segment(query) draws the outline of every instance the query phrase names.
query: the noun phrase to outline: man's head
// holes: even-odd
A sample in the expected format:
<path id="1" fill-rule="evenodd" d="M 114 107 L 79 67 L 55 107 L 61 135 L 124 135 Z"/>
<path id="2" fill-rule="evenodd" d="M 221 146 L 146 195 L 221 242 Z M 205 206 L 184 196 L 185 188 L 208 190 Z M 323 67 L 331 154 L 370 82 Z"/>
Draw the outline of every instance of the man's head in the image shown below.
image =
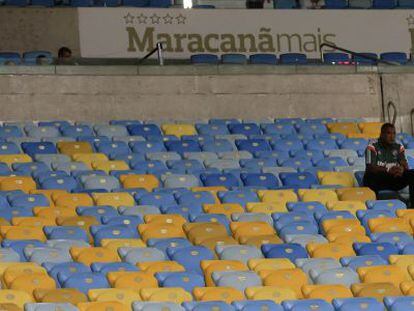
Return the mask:
<path id="1" fill-rule="evenodd" d="M 72 54 L 71 50 L 67 47 L 61 47 L 58 52 L 58 58 L 61 59 L 70 59 L 72 55 Z"/>
<path id="2" fill-rule="evenodd" d="M 390 123 L 386 123 L 382 125 L 381 130 L 380 138 L 382 142 L 388 145 L 389 145 L 395 142 L 396 131 L 394 125 Z"/>

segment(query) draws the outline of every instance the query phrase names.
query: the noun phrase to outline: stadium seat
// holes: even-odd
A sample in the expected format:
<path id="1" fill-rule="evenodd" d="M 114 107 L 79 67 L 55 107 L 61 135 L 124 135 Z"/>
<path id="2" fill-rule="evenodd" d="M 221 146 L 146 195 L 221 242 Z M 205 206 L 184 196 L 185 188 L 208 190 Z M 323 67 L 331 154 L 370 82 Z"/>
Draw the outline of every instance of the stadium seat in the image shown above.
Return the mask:
<path id="1" fill-rule="evenodd" d="M 283 53 L 285 54 L 280 54 L 280 63 L 286 65 L 294 65 L 292 64 L 300 65 L 307 64 L 307 58 L 305 54 L 297 53 Z M 289 6 L 285 8 L 294 8 L 297 4 L 292 1 L 287 1 L 287 6 Z"/>
<path id="2" fill-rule="evenodd" d="M 277 59 L 276 55 L 272 54 L 251 54 L 249 58 L 250 64 L 259 64 L 276 65 L 277 63 Z"/>
<path id="3" fill-rule="evenodd" d="M 190 60 L 192 64 L 218 64 L 219 61 L 217 56 L 213 54 L 194 54 L 196 55 L 191 55 Z"/>
<path id="4" fill-rule="evenodd" d="M 224 64 L 246 64 L 247 62 L 246 56 L 243 54 L 236 54 L 232 53 L 234 54 L 222 54 L 221 57 L 221 62 Z"/>

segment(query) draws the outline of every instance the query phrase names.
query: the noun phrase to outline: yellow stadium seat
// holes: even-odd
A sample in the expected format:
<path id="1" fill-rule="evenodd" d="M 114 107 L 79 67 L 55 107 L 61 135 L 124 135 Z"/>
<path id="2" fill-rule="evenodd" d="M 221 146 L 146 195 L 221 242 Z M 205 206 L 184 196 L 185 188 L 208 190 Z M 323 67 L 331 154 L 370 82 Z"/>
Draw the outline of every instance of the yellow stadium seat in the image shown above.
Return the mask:
<path id="1" fill-rule="evenodd" d="M 336 189 L 336 192 L 340 201 L 360 201 L 365 203 L 368 200 L 376 200 L 376 196 L 374 190 L 373 192 L 370 188 L 364 187 L 358 187 L 354 188 L 342 188 Z"/>
<path id="2" fill-rule="evenodd" d="M 410 280 L 408 274 L 404 271 L 400 267 L 392 265 L 381 265 L 383 266 L 361 267 L 357 268 L 357 272 L 360 278 L 363 283 L 384 283 L 384 282 L 393 284 L 398 288 L 402 282 Z"/>
<path id="3" fill-rule="evenodd" d="M 70 253 L 74 261 L 80 262 L 86 265 L 90 265 L 94 262 L 119 262 L 120 259 L 116 251 L 108 248 L 102 247 L 70 247 Z"/>
<path id="4" fill-rule="evenodd" d="M 220 236 L 218 237 L 214 237 L 205 239 L 203 238 L 201 242 L 197 243 L 194 243 L 197 245 L 204 246 L 208 248 L 214 252 L 217 245 L 235 245 L 239 243 L 232 237 L 230 236 Z M 197 240 L 194 242 L 198 242 L 198 241 L 197 237 L 195 240 Z"/>
<path id="5" fill-rule="evenodd" d="M 269 203 L 267 202 L 276 203 L 281 203 L 281 204 L 289 202 L 295 202 L 299 199 L 298 198 L 296 194 L 293 190 L 259 190 L 257 193 L 262 203 L 263 202 Z"/>
<path id="6" fill-rule="evenodd" d="M 198 223 L 187 223 L 183 225 L 183 228 L 186 233 L 188 238 L 191 242 L 195 242 L 197 240 L 196 245 L 207 239 L 215 237 L 222 237 L 228 235 L 227 230 L 222 224 L 215 222 L 200 222 Z"/>
<path id="7" fill-rule="evenodd" d="M 109 272 L 107 275 L 108 280 L 113 288 L 119 288 L 128 289 L 139 290 L 143 288 L 150 288 L 157 287 L 158 283 L 156 279 L 152 273 L 140 271 L 136 272 L 124 271 L 126 272 Z"/>
<path id="8" fill-rule="evenodd" d="M 70 303 L 76 305 L 81 302 L 87 302 L 88 300 L 85 294 L 76 289 L 66 289 L 60 288 L 58 289 L 52 289 L 48 290 L 42 289 L 34 289 L 33 295 L 38 302 L 53 303 L 53 302 Z"/>
<path id="9" fill-rule="evenodd" d="M 87 232 L 89 231 L 89 227 L 93 225 L 98 225 L 100 224 L 95 217 L 91 216 L 76 216 L 74 217 L 59 217 L 56 219 L 56 223 L 60 226 L 78 226 L 84 228 Z"/>
<path id="10" fill-rule="evenodd" d="M 226 271 L 247 271 L 248 267 L 243 263 L 239 261 L 231 260 L 203 260 L 200 265 L 204 273 L 205 280 L 206 282 L 206 286 L 210 287 L 215 286 L 215 284 L 211 276 L 213 272 Z"/>
<path id="11" fill-rule="evenodd" d="M 334 123 L 328 123 L 326 124 L 328 129 L 330 133 L 337 133 L 345 135 L 345 136 L 351 133 L 360 133 L 360 130 L 357 123 L 345 122 L 336 122 Z"/>
<path id="12" fill-rule="evenodd" d="M 298 189 L 298 194 L 302 201 L 306 202 L 313 201 L 322 202 L 320 203 L 325 204 L 328 202 L 333 201 L 337 201 L 338 199 L 337 195 L 336 195 L 335 191 L 327 189 Z"/>
<path id="13" fill-rule="evenodd" d="M 0 183 L 0 190 L 3 191 L 21 190 L 24 192 L 28 193 L 36 189 L 36 184 L 34 180 L 30 177 L 24 176 L 17 176 L 13 177 L 7 177 L 1 180 Z"/>
<path id="14" fill-rule="evenodd" d="M 324 285 L 303 285 L 302 290 L 303 294 L 306 299 L 321 299 L 325 300 L 329 302 L 336 298 L 352 298 L 353 294 L 349 288 L 343 285 L 332 284 Z"/>
<path id="15" fill-rule="evenodd" d="M 9 167 L 10 166 L 15 163 L 27 163 L 32 162 L 32 158 L 29 155 L 25 154 L 4 154 L 0 155 L 0 162 L 6 163 Z"/>
<path id="16" fill-rule="evenodd" d="M 167 287 L 163 288 L 145 288 L 141 289 L 140 294 L 143 300 L 146 301 L 171 302 L 175 303 L 180 304 L 187 301 L 192 301 L 192 295 L 180 287 Z"/>
<path id="17" fill-rule="evenodd" d="M 139 293 L 135 291 L 126 289 L 106 288 L 104 289 L 92 289 L 88 291 L 88 296 L 90 301 L 108 302 L 112 301 L 116 301 L 121 303 L 127 306 L 131 306 L 134 301 L 140 301 L 141 297 Z"/>
<path id="18" fill-rule="evenodd" d="M 295 266 L 289 259 L 285 258 L 268 258 L 264 259 L 250 259 L 248 262 L 248 267 L 252 270 L 256 272 L 259 272 L 263 270 L 268 270 L 268 271 L 284 269 L 291 269 L 295 268 Z"/>
<path id="19" fill-rule="evenodd" d="M 369 140 L 373 139 L 377 139 L 379 136 L 373 133 L 351 133 L 347 135 L 347 138 L 361 138 Z"/>
<path id="20" fill-rule="evenodd" d="M 93 169 L 96 170 L 102 170 L 106 172 L 108 175 L 111 171 L 116 170 L 129 170 L 130 168 L 128 164 L 124 161 L 118 160 L 114 160 L 108 161 L 110 160 L 106 161 L 93 161 L 91 164 Z"/>
<path id="21" fill-rule="evenodd" d="M 401 291 L 399 287 L 390 282 L 385 282 L 381 283 L 357 283 L 351 285 L 351 289 L 355 297 L 372 297 L 382 302 L 384 297 L 389 296 L 400 296 L 402 295 Z"/>
<path id="22" fill-rule="evenodd" d="M 409 223 L 406 219 L 400 218 L 381 217 L 383 218 L 377 218 L 369 219 L 368 221 L 368 225 L 372 233 L 387 232 L 404 232 L 411 235 L 413 234 L 413 230 Z"/>
<path id="23" fill-rule="evenodd" d="M 268 214 L 286 212 L 288 211 L 286 207 L 286 203 L 284 202 L 279 203 L 273 202 L 250 202 L 246 204 L 246 208 L 247 212 L 256 213 L 263 213 Z"/>
<path id="24" fill-rule="evenodd" d="M 186 224 L 186 220 L 182 215 L 176 214 L 154 214 L 152 215 L 146 215 L 145 214 L 144 219 L 147 224 L 172 224 L 178 226 L 182 226 L 185 222 Z"/>
<path id="25" fill-rule="evenodd" d="M 10 226 L 10 223 L 5 219 L 0 217 L 0 226 Z"/>
<path id="26" fill-rule="evenodd" d="M 83 154 L 94 153 L 92 146 L 87 142 L 57 142 L 57 147 L 60 153 L 66 155 L 71 156 L 75 154 Z"/>
<path id="27" fill-rule="evenodd" d="M 307 274 L 302 271 L 301 269 L 297 268 L 293 268 L 291 269 L 267 270 L 262 270 L 259 274 L 263 281 L 263 286 L 285 287 L 290 289 L 294 291 L 297 298 L 302 298 L 301 286 L 308 284 L 308 278 Z"/>
<path id="28" fill-rule="evenodd" d="M 230 203 L 224 203 L 222 204 L 205 204 L 203 205 L 203 209 L 205 213 L 214 214 L 223 214 L 230 218 L 232 213 L 244 213 L 244 209 L 240 204 Z"/>
<path id="29" fill-rule="evenodd" d="M 13 240 L 24 240 L 33 239 L 43 241 L 47 240 L 41 227 L 25 226 L 1 226 L 0 229 L 0 234 L 1 234 L 3 238 Z"/>
<path id="30" fill-rule="evenodd" d="M 101 242 L 102 247 L 103 247 L 116 251 L 121 247 L 146 247 L 146 244 L 140 239 L 102 239 Z"/>
<path id="31" fill-rule="evenodd" d="M 414 280 L 414 264 L 412 264 L 408 266 L 407 270 L 412 279 Z"/>
<path id="32" fill-rule="evenodd" d="M 371 242 L 371 239 L 367 236 L 362 234 L 348 233 L 340 233 L 342 232 L 334 233 L 334 232 L 326 235 L 327 238 L 329 242 L 334 242 L 340 244 L 344 244 L 363 243 L 367 243 Z"/>
<path id="33" fill-rule="evenodd" d="M 403 294 L 407 296 L 412 296 L 414 293 L 414 281 L 405 281 L 400 284 L 400 288 Z"/>
<path id="34" fill-rule="evenodd" d="M 246 236 L 241 236 L 239 239 L 240 243 L 244 245 L 250 245 L 255 246 L 259 248 L 264 244 L 280 244 L 284 242 L 279 238 L 279 237 L 274 234 L 270 234 L 271 235 Z"/>
<path id="35" fill-rule="evenodd" d="M 338 260 L 342 257 L 347 257 L 356 255 L 353 249 L 352 244 L 345 244 L 332 242 L 330 243 L 321 244 L 313 243 L 309 243 L 306 247 L 309 253 L 312 258 L 333 258 Z"/>
<path id="36" fill-rule="evenodd" d="M 354 215 L 356 215 L 357 210 L 366 210 L 366 206 L 363 202 L 359 201 L 337 201 L 335 202 L 329 202 L 325 205 L 329 210 L 336 211 L 348 211 Z"/>
<path id="37" fill-rule="evenodd" d="M 123 188 L 129 189 L 130 188 L 142 188 L 150 192 L 151 191 L 155 188 L 159 187 L 160 183 L 156 176 L 155 175 L 147 174 L 148 175 L 143 174 L 141 175 L 121 175 L 120 178 Z"/>
<path id="38" fill-rule="evenodd" d="M 95 193 L 94 192 L 93 197 L 95 201 L 95 205 L 100 206 L 107 205 L 115 207 L 124 206 L 133 206 L 135 205 L 135 201 L 133 197 L 133 196 L 128 193 L 122 192 L 113 192 L 111 193 Z"/>
<path id="39" fill-rule="evenodd" d="M 0 303 L 0 310 L 9 311 L 23 311 L 23 309 L 16 305 L 17 304 L 9 303 Z"/>
<path id="40" fill-rule="evenodd" d="M 56 288 L 55 280 L 47 275 L 43 274 L 22 274 L 14 279 L 9 285 L 8 288 L 21 291 L 24 291 L 32 295 L 35 289 L 44 289 L 48 290 Z"/>
<path id="41" fill-rule="evenodd" d="M 37 217 L 13 217 L 11 221 L 13 226 L 28 226 L 39 227 L 43 228 L 45 226 L 55 226 L 56 224 L 55 219 L 51 218 Z"/>
<path id="42" fill-rule="evenodd" d="M 130 311 L 130 307 L 123 304 L 122 303 L 113 301 L 114 302 L 89 302 L 79 303 L 77 306 L 79 310 L 80 311 L 109 311 L 107 310 L 114 311 Z"/>
<path id="43" fill-rule="evenodd" d="M 52 195 L 52 197 L 56 206 L 61 207 L 66 207 L 75 208 L 79 206 L 93 206 L 94 204 L 92 197 L 91 198 L 88 194 L 76 193 L 68 193 L 66 194 L 56 194 Z"/>
<path id="44" fill-rule="evenodd" d="M 233 301 L 242 300 L 244 299 L 244 294 L 232 287 L 195 287 L 193 291 L 194 298 L 198 301 L 223 301 L 227 303 L 232 303 Z"/>
<path id="45" fill-rule="evenodd" d="M 181 272 L 185 271 L 185 268 L 181 265 L 174 261 L 154 261 L 152 262 L 139 262 L 136 264 L 138 268 L 142 271 L 152 274 L 154 274 L 160 272 Z"/>
<path id="46" fill-rule="evenodd" d="M 317 174 L 319 180 L 321 185 L 339 185 L 345 187 L 353 187 L 354 185 L 354 177 L 352 173 L 348 172 L 325 172 L 319 171 Z"/>
<path id="47" fill-rule="evenodd" d="M 396 215 L 400 218 L 403 218 L 409 220 L 407 221 L 412 221 L 410 220 L 414 219 L 414 209 L 399 209 L 396 211 Z M 392 203 L 389 203 L 391 206 L 392 207 Z"/>
<path id="48" fill-rule="evenodd" d="M 389 263 L 396 266 L 400 267 L 403 271 L 407 271 L 408 272 L 413 276 L 414 276 L 414 274 L 411 274 L 411 272 L 414 272 L 414 270 L 410 271 L 409 269 L 410 265 L 413 265 L 414 263 L 414 255 L 390 255 L 388 259 Z M 410 269 L 414 268 L 414 265 L 413 267 Z"/>
<path id="49" fill-rule="evenodd" d="M 62 207 L 34 207 L 33 210 L 35 216 L 46 218 L 54 221 L 55 222 L 57 217 L 70 217 L 77 216 L 76 210 L 72 208 Z"/>
<path id="50" fill-rule="evenodd" d="M 23 262 L 19 263 L 2 263 L 2 278 L 3 284 L 8 288 L 15 279 L 24 275 L 28 276 L 33 275 L 47 275 L 47 271 L 42 267 L 37 264 L 28 262 Z"/>
<path id="51" fill-rule="evenodd" d="M 355 234 L 364 235 L 366 233 L 364 228 L 360 223 L 358 219 L 329 219 L 322 222 L 322 227 L 325 233 L 330 234 L 335 233 L 339 234 L 340 233 L 351 233 Z"/>
<path id="52" fill-rule="evenodd" d="M 197 132 L 193 124 L 164 124 L 160 127 L 164 133 L 164 135 L 172 135 L 176 136 L 180 138 L 184 135 L 197 135 Z"/>
<path id="53" fill-rule="evenodd" d="M 383 124 L 382 122 L 360 122 L 362 123 L 358 123 L 358 126 L 362 132 L 362 133 L 366 133 L 374 135 L 373 139 L 374 138 L 378 138 L 380 136 L 381 128 Z"/>
<path id="54" fill-rule="evenodd" d="M 145 243 L 148 239 L 165 238 L 177 238 L 186 237 L 181 227 L 171 224 L 154 223 L 152 224 L 141 224 L 137 227 L 143 240 Z"/>
<path id="55" fill-rule="evenodd" d="M 298 298 L 296 295 L 295 291 L 289 288 L 283 287 L 267 286 L 262 287 L 249 287 L 245 289 L 246 297 L 250 300 L 271 300 L 277 303 L 280 303 L 285 300 L 294 300 Z"/>
<path id="56" fill-rule="evenodd" d="M 232 222 L 231 221 L 230 226 L 234 238 L 240 241 L 240 238 L 245 237 L 251 237 L 263 235 L 270 235 L 275 234 L 275 230 L 272 226 L 265 222 Z"/>
<path id="57" fill-rule="evenodd" d="M 109 161 L 108 157 L 105 154 L 101 153 L 74 153 L 76 154 L 72 154 L 72 158 L 74 161 L 81 162 L 85 163 L 85 164 L 89 169 L 93 169 L 92 167 L 92 163 L 95 162 L 100 162 Z"/>
<path id="58" fill-rule="evenodd" d="M 26 292 L 24 291 L 15 290 L 7 289 L 1 289 L 0 292 L 0 302 L 3 303 L 7 303 L 16 305 L 18 307 L 23 309 L 25 304 L 28 303 L 34 302 L 32 296 Z"/>

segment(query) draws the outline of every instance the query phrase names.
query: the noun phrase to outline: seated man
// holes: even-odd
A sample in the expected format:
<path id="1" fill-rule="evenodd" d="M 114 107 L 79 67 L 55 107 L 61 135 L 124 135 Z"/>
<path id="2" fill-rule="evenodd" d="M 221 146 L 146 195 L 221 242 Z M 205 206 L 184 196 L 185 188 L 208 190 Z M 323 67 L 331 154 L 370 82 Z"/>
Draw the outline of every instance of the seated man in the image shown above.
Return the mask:
<path id="1" fill-rule="evenodd" d="M 395 141 L 395 137 L 396 133 L 394 124 L 386 123 L 381 128 L 381 133 L 379 139 L 370 142 L 366 150 L 366 169 L 363 182 L 365 186 L 369 187 L 378 194 L 379 191 L 384 190 L 389 190 L 398 191 L 408 186 L 410 191 L 410 207 L 414 209 L 414 170 L 409 170 L 408 164 L 405 155 L 405 150 L 403 146 Z"/>

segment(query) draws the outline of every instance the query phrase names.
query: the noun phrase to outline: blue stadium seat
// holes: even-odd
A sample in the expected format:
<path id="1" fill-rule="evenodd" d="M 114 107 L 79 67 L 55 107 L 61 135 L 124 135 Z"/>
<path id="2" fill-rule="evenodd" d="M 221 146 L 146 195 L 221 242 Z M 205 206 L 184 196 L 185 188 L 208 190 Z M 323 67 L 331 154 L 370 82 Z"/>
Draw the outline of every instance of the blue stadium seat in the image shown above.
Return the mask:
<path id="1" fill-rule="evenodd" d="M 263 244 L 261 248 L 263 253 L 266 258 L 286 258 L 294 262 L 299 258 L 308 258 L 307 251 L 303 247 L 298 244 L 288 243 L 290 244 Z"/>
<path id="2" fill-rule="evenodd" d="M 25 65 L 34 65 L 38 64 L 38 59 L 39 57 L 47 59 L 46 60 L 47 64 L 52 64 L 53 62 L 53 57 L 51 52 L 47 51 L 31 51 L 23 53 L 23 61 Z M 54 6 L 54 1 L 52 0 L 31 0 L 31 4 L 37 6 L 43 6 L 50 7 Z"/>
<path id="3" fill-rule="evenodd" d="M 243 173 L 239 175 L 245 187 L 263 187 L 267 189 L 276 189 L 279 185 L 278 179 L 272 174 L 268 173 Z"/>
<path id="4" fill-rule="evenodd" d="M 149 5 L 149 0 L 122 0 L 122 5 L 126 7 L 148 7 Z"/>
<path id="5" fill-rule="evenodd" d="M 273 3 L 274 8 L 277 9 L 293 9 L 298 8 L 296 1 L 292 0 L 274 0 Z M 281 56 L 283 55 L 282 53 Z"/>
<path id="6" fill-rule="evenodd" d="M 12 240 L 4 239 L 1 244 L 3 248 L 10 248 L 14 250 L 17 254 L 19 254 L 21 261 L 27 261 L 28 259 L 25 255 L 24 250 L 29 244 L 32 248 L 37 247 L 43 247 L 47 246 L 43 243 L 37 240 Z"/>
<path id="7" fill-rule="evenodd" d="M 114 141 L 110 142 L 103 142 L 97 143 L 95 144 L 97 152 L 106 154 L 109 157 L 115 157 L 119 155 L 126 155 L 130 153 L 131 153 L 131 151 L 128 146 L 125 142 L 117 141 Z"/>
<path id="8" fill-rule="evenodd" d="M 277 63 L 277 59 L 276 55 L 272 54 L 252 54 L 251 56 L 250 54 L 249 60 L 251 64 L 259 64 L 276 65 Z"/>
<path id="9" fill-rule="evenodd" d="M 335 140 L 331 139 L 312 139 L 314 140 L 305 141 L 305 149 L 308 150 L 320 150 L 318 151 L 333 150 L 338 149 L 338 146 Z"/>
<path id="10" fill-rule="evenodd" d="M 158 249 L 167 255 L 167 249 L 170 248 L 180 248 L 192 246 L 192 245 L 189 240 L 188 240 L 184 238 L 169 238 L 165 239 L 150 239 L 146 242 L 149 247 L 153 247 Z"/>
<path id="11" fill-rule="evenodd" d="M 200 178 L 204 186 L 223 186 L 227 188 L 230 188 L 239 186 L 239 180 L 232 174 L 226 173 L 228 174 L 206 174 L 202 173 L 201 175 L 200 173 Z"/>
<path id="12" fill-rule="evenodd" d="M 126 271 L 138 271 L 137 267 L 129 263 L 125 262 L 116 262 L 102 263 L 96 262 L 91 264 L 92 273 L 93 272 L 98 272 L 105 275 L 109 272 Z"/>
<path id="13" fill-rule="evenodd" d="M 285 240 L 287 235 L 296 235 L 300 234 L 313 235 L 317 235 L 319 232 L 318 227 L 311 221 L 294 221 L 278 229 L 278 234 L 281 238 Z"/>
<path id="14" fill-rule="evenodd" d="M 79 273 L 86 273 L 91 272 L 91 269 L 87 266 L 81 263 L 75 262 L 69 262 L 65 263 L 57 263 L 59 264 L 51 263 L 44 263 L 42 266 L 47 270 L 49 275 L 58 282 L 58 275 L 60 275 L 60 279 L 65 280 L 69 278 L 72 274 Z"/>
<path id="15" fill-rule="evenodd" d="M 358 256 L 369 255 L 378 255 L 382 257 L 383 259 L 388 260 L 389 256 L 399 254 L 399 252 L 398 248 L 394 245 L 390 243 L 355 243 L 354 242 L 353 247 L 355 251 Z"/>
<path id="16" fill-rule="evenodd" d="M 219 135 L 225 135 L 229 134 L 229 132 L 226 124 L 195 124 L 195 126 L 199 135 L 206 135 L 210 136 Z"/>
<path id="17" fill-rule="evenodd" d="M 272 140 L 270 143 L 272 147 L 273 150 L 277 151 L 288 152 L 292 152 L 304 149 L 303 143 L 298 139 L 292 140 L 294 139 L 275 139 L 277 140 Z"/>
<path id="18" fill-rule="evenodd" d="M 358 55 L 354 55 L 352 60 L 358 64 L 365 65 L 376 65 L 378 57 L 377 54 L 373 53 L 359 53 Z"/>
<path id="19" fill-rule="evenodd" d="M 405 64 L 409 61 L 408 60 L 406 53 L 402 52 L 388 52 L 384 53 L 381 53 L 380 55 L 380 59 L 382 60 L 399 63 L 400 64 Z M 414 4 L 413 2 L 413 6 L 414 8 Z"/>
<path id="20" fill-rule="evenodd" d="M 25 142 L 20 145 L 25 153 L 31 156 L 33 156 L 37 154 L 53 154 L 57 153 L 57 150 L 54 144 L 50 142 L 43 142 L 35 143 L 29 142 Z"/>
<path id="21" fill-rule="evenodd" d="M 291 153 L 292 158 L 295 159 L 301 159 L 301 158 L 310 160 L 314 163 L 316 163 L 321 160 L 325 158 L 324 153 L 320 150 L 304 150 L 300 149 L 302 150 L 298 150 Z"/>
<path id="22" fill-rule="evenodd" d="M 312 164 L 311 160 L 302 158 L 296 159 L 297 158 L 292 158 L 282 162 L 278 162 L 279 165 L 283 167 L 290 167 L 303 172 L 304 171 L 309 171 L 313 166 L 313 162 Z"/>
<path id="23" fill-rule="evenodd" d="M 223 301 L 194 301 L 190 302 L 185 302 L 181 305 L 183 306 L 185 311 L 206 311 L 210 310 L 229 311 L 234 311 L 233 307 L 225 302 Z"/>
<path id="24" fill-rule="evenodd" d="M 259 310 L 278 311 L 282 311 L 284 310 L 282 306 L 278 304 L 271 300 L 244 300 L 242 301 L 235 301 L 231 304 L 236 308 L 236 311 L 252 311 Z"/>
<path id="25" fill-rule="evenodd" d="M 156 248 L 150 247 L 118 247 L 118 252 L 123 261 L 135 265 L 140 262 L 162 261 L 166 260 L 166 256 L 163 252 Z"/>
<path id="26" fill-rule="evenodd" d="M 228 125 L 228 128 L 231 134 L 240 134 L 248 136 L 253 135 L 261 135 L 261 131 L 259 126 L 257 124 L 253 123 L 244 123 L 242 124 L 232 123 Z"/>
<path id="27" fill-rule="evenodd" d="M 201 148 L 203 152 L 229 152 L 235 150 L 235 146 L 229 140 L 223 139 L 216 139 L 213 141 L 209 141 L 201 143 Z"/>
<path id="28" fill-rule="evenodd" d="M 13 173 L 15 174 L 30 175 L 33 173 L 38 172 L 43 172 L 50 171 L 49 167 L 45 164 L 40 162 L 28 162 L 26 163 L 14 163 L 13 162 L 12 167 L 14 171 Z"/>
<path id="29" fill-rule="evenodd" d="M 405 9 L 413 9 L 414 7 L 414 2 L 410 0 L 399 0 L 398 3 L 398 8 Z"/>
<path id="30" fill-rule="evenodd" d="M 147 124 L 143 124 L 139 125 L 140 124 L 128 125 L 127 127 L 129 134 L 133 136 L 141 136 L 146 137 L 151 136 L 155 136 L 159 137 L 163 135 L 160 129 L 156 124 L 146 123 Z"/>
<path id="31" fill-rule="evenodd" d="M 199 263 L 203 260 L 213 260 L 215 256 L 212 251 L 205 247 L 201 246 L 188 246 L 190 247 L 176 248 L 167 248 L 167 253 L 170 259 L 177 262 L 183 266 L 184 266 L 187 272 L 193 272 L 199 274 L 203 274 Z"/>
<path id="32" fill-rule="evenodd" d="M 339 260 L 343 266 L 349 267 L 355 270 L 360 267 L 369 266 L 388 265 L 388 261 L 379 255 L 369 255 L 363 256 L 359 255 L 361 256 L 343 257 Z"/>
<path id="33" fill-rule="evenodd" d="M 79 227 L 69 226 L 45 226 L 44 229 L 43 229 L 48 239 L 64 239 L 81 240 L 89 243 L 89 239 L 86 231 L 83 229 Z"/>
<path id="34" fill-rule="evenodd" d="M 69 192 L 75 191 L 75 190 L 79 189 L 79 186 L 77 182 L 73 177 L 67 176 L 61 176 L 57 177 L 51 177 L 46 179 L 42 181 L 40 185 L 42 189 L 58 189 L 65 190 Z M 92 189 L 96 189 L 98 188 L 94 188 Z"/>
<path id="35" fill-rule="evenodd" d="M 169 152 L 176 152 L 180 154 L 182 154 L 185 152 L 199 152 L 202 150 L 201 149 L 198 142 L 190 140 L 183 140 L 179 141 L 169 141 L 165 142 L 165 146 Z"/>
<path id="36" fill-rule="evenodd" d="M 238 140 L 238 138 L 235 142 L 235 143 L 239 151 L 247 151 L 251 153 L 263 151 L 271 151 L 271 148 L 267 141 L 263 139 L 244 139 Z"/>
<path id="37" fill-rule="evenodd" d="M 279 177 L 282 182 L 284 186 L 295 188 L 310 188 L 311 185 L 319 183 L 317 177 L 314 175 L 310 173 L 305 172 L 303 173 L 281 173 L 280 172 Z"/>
<path id="38" fill-rule="evenodd" d="M 221 57 L 221 62 L 224 64 L 246 64 L 247 62 L 246 56 L 243 54 L 230 53 L 228 54 L 222 54 Z"/>
<path id="39" fill-rule="evenodd" d="M 171 6 L 171 1 L 169 0 L 149 0 L 149 7 L 158 8 L 167 8 Z"/>
<path id="40" fill-rule="evenodd" d="M 284 306 L 285 311 L 313 310 L 324 311 L 334 311 L 334 309 L 332 305 L 326 301 L 322 299 L 308 299 L 310 300 L 304 299 L 306 300 L 285 300 L 282 304 L 283 308 Z"/>
<path id="41" fill-rule="evenodd" d="M 75 273 L 73 274 L 63 282 L 61 282 L 62 288 L 75 288 L 84 293 L 87 294 L 90 289 L 105 288 L 109 288 L 110 286 L 104 274 L 95 272 L 82 272 L 80 273 Z M 59 279 L 59 274 L 58 277 Z"/>
<path id="42" fill-rule="evenodd" d="M 397 4 L 395 0 L 373 0 L 372 7 L 374 9 L 393 9 L 395 8 Z"/>
<path id="43" fill-rule="evenodd" d="M 1 142 L 0 145 L 0 154 L 17 154 L 21 153 L 21 151 L 20 149 L 15 143 L 11 142 Z"/>
<path id="44" fill-rule="evenodd" d="M 326 0 L 325 3 L 325 8 L 328 9 L 346 9 L 348 6 L 348 4 L 346 0 Z M 325 55 L 324 58 L 326 61 Z M 324 53 L 327 54 L 329 53 Z M 335 61 L 336 63 L 336 58 Z"/>
<path id="45" fill-rule="evenodd" d="M 139 236 L 135 228 L 128 225 L 100 225 L 96 226 L 91 226 L 90 231 L 94 239 L 94 246 L 101 246 L 101 241 L 104 239 L 125 239 L 123 238 L 134 239 L 139 237 Z M 105 216 L 108 217 L 110 216 Z M 102 222 L 102 217 L 101 220 Z"/>
<path id="46" fill-rule="evenodd" d="M 210 54 L 194 54 L 196 55 L 191 55 L 190 60 L 192 64 L 218 64 L 219 60 L 217 56 L 218 55 Z"/>
<path id="47" fill-rule="evenodd" d="M 364 298 L 335 298 L 332 303 L 336 310 L 343 311 L 384 311 L 384 305 L 376 299 L 374 298 L 362 297 Z"/>
<path id="48" fill-rule="evenodd" d="M 155 274 L 155 276 L 159 283 L 159 287 L 180 287 L 188 292 L 192 293 L 195 286 L 196 287 L 205 287 L 204 277 L 196 273 L 186 272 L 160 272 Z"/>
<path id="49" fill-rule="evenodd" d="M 21 58 L 19 53 L 13 52 L 0 52 L 0 65 L 4 65 L 10 63 L 16 65 L 20 65 L 21 63 Z M 18 6 L 22 6 L 26 5 L 27 2 L 23 0 L 18 0 L 24 5 L 20 5 Z"/>
<path id="50" fill-rule="evenodd" d="M 412 308 L 414 304 L 414 297 L 412 296 L 407 296 L 405 297 L 385 297 L 384 299 L 384 303 L 388 310 L 391 311 L 403 310 L 404 311 L 412 309 Z"/>
<path id="51" fill-rule="evenodd" d="M 305 54 L 299 53 L 283 53 L 285 54 L 280 54 L 280 62 L 281 64 L 290 65 L 302 65 L 307 64 L 307 58 Z M 289 2 L 295 5 L 297 4 L 295 2 L 291 0 L 286 0 Z"/>
<path id="52" fill-rule="evenodd" d="M 40 194 L 32 194 L 30 195 L 26 194 L 22 194 L 20 195 L 16 195 L 9 199 L 10 205 L 13 207 L 24 207 L 49 206 L 49 201 L 44 195 Z"/>
<path id="53" fill-rule="evenodd" d="M 239 204 L 245 207 L 247 203 L 252 202 L 259 202 L 257 195 L 254 191 L 244 190 L 234 190 L 232 191 L 223 191 L 218 192 L 218 196 L 222 203 L 232 203 Z"/>

